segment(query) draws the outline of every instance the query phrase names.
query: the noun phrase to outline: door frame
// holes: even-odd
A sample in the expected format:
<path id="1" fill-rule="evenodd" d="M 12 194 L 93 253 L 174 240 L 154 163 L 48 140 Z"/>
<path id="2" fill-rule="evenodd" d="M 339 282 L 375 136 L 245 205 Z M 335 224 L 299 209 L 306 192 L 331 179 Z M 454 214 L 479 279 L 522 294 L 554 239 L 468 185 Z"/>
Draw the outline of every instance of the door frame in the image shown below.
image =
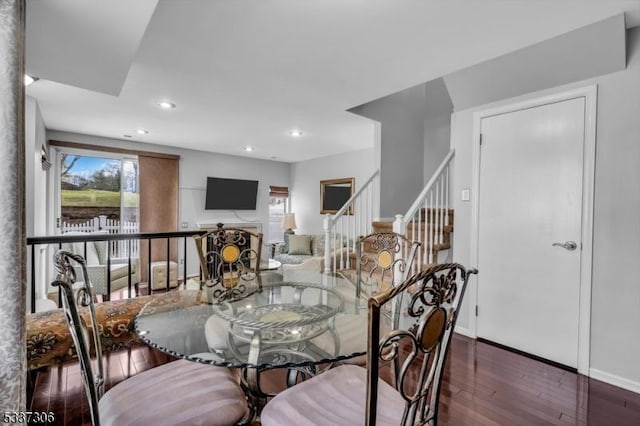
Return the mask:
<path id="1" fill-rule="evenodd" d="M 592 260 L 593 254 L 593 217 L 595 174 L 595 156 L 597 101 L 597 84 L 566 90 L 562 90 L 551 94 L 547 91 L 528 94 L 523 101 L 522 98 L 507 100 L 505 104 L 476 111 L 473 116 L 471 226 L 470 260 L 472 265 L 478 265 L 479 256 L 479 224 L 480 162 L 480 137 L 481 123 L 484 118 L 583 97 L 585 98 L 585 125 L 583 159 L 582 202 L 582 215 L 581 232 L 582 248 L 580 266 L 578 337 L 577 371 L 581 374 L 589 376 L 590 354 Z M 473 338 L 477 337 L 477 324 L 476 309 L 479 288 L 477 284 L 474 291 L 469 291 L 469 330 Z"/>

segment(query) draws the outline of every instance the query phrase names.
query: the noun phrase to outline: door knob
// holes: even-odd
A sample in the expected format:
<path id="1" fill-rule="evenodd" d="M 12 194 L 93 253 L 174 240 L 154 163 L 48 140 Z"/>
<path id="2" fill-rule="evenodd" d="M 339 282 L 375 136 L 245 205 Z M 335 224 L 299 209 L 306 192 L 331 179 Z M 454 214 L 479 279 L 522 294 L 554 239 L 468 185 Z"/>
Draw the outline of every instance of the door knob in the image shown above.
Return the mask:
<path id="1" fill-rule="evenodd" d="M 576 249 L 577 247 L 577 243 L 573 241 L 567 241 L 563 243 L 557 242 L 553 243 L 552 246 L 559 246 L 564 248 L 569 251 L 572 251 Z"/>

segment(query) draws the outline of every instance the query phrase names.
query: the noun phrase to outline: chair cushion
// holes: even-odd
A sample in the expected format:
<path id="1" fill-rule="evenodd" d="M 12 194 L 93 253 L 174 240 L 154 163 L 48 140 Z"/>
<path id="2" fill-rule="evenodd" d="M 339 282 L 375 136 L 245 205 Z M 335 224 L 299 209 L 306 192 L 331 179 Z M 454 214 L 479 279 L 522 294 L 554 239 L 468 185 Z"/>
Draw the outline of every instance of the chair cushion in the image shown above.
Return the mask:
<path id="1" fill-rule="evenodd" d="M 110 276 L 112 282 L 118 279 L 125 277 L 129 274 L 129 268 L 128 264 L 111 264 L 110 266 L 111 272 Z M 131 267 L 131 272 L 132 274 L 136 273 L 137 269 L 137 262 L 132 262 Z M 131 282 L 135 284 L 135 279 Z"/>
<path id="2" fill-rule="evenodd" d="M 107 425 L 229 425 L 238 423 L 248 412 L 246 399 L 235 377 L 229 369 L 183 360 L 178 360 L 143 372 L 120 383 L 108 391 L 99 401 L 99 411 L 102 424 Z"/>
<path id="3" fill-rule="evenodd" d="M 343 365 L 330 370 L 284 391 L 278 395 L 266 405 L 261 414 L 261 422 L 263 426 L 303 424 L 307 426 L 316 425 L 360 425 L 364 423 L 366 402 L 366 381 L 367 369 L 351 365 Z M 399 393 L 392 387 L 380 379 L 378 393 L 377 425 L 398 425 L 401 421 L 405 405 L 404 401 Z"/>
<path id="4" fill-rule="evenodd" d="M 85 253 L 85 242 L 76 242 L 72 243 L 71 249 L 75 254 L 82 255 L 86 260 L 86 265 L 98 265 L 102 264 L 99 254 L 97 250 L 95 242 L 90 241 L 86 243 L 86 256 Z M 68 233 L 64 235 L 69 235 Z"/>
<path id="5" fill-rule="evenodd" d="M 312 255 L 311 246 L 311 235 L 289 235 L 289 246 L 288 255 Z"/>

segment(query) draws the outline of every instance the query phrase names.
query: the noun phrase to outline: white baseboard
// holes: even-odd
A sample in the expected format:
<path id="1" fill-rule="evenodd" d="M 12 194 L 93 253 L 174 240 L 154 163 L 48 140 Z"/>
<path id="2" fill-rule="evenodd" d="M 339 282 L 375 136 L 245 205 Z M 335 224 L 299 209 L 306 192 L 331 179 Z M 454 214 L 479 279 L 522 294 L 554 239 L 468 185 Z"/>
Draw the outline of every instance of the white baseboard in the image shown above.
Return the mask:
<path id="1" fill-rule="evenodd" d="M 477 337 L 467 328 L 457 325 L 454 330 L 454 332 L 467 337 L 474 339 Z"/>
<path id="2" fill-rule="evenodd" d="M 594 379 L 596 379 L 621 388 L 629 390 L 636 393 L 640 393 L 640 382 L 633 381 L 613 374 L 607 373 L 597 369 L 591 368 L 589 370 L 589 376 Z"/>

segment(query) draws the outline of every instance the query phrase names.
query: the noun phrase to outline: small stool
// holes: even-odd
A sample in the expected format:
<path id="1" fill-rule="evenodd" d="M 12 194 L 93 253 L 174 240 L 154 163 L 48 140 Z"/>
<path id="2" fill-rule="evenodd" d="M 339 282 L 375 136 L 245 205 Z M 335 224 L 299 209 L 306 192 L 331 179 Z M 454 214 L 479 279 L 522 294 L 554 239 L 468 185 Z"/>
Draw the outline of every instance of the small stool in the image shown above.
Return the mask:
<path id="1" fill-rule="evenodd" d="M 151 291 L 166 289 L 167 279 L 167 260 L 163 261 L 156 261 L 151 263 Z M 178 286 L 178 266 L 176 262 L 170 261 L 169 264 L 169 287 L 174 288 Z"/>

